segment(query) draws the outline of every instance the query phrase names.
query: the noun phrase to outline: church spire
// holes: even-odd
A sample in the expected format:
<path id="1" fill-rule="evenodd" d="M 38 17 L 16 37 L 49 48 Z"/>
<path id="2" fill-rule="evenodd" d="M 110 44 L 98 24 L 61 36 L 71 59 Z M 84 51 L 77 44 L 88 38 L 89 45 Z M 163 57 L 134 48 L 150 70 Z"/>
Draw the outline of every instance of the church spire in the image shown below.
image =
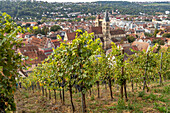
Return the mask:
<path id="1" fill-rule="evenodd" d="M 109 22 L 109 18 L 107 10 L 105 12 L 104 20 L 105 22 Z"/>

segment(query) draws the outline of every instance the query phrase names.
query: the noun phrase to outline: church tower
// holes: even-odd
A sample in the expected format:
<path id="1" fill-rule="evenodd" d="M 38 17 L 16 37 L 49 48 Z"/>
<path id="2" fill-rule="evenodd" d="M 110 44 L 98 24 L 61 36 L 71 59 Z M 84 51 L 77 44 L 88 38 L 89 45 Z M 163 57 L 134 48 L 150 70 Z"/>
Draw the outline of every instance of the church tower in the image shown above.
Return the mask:
<path id="1" fill-rule="evenodd" d="M 102 25 L 102 20 L 100 16 L 100 14 L 98 14 L 98 16 L 96 18 L 95 23 L 95 27 L 103 26 Z"/>
<path id="2" fill-rule="evenodd" d="M 104 50 L 108 49 L 107 48 L 107 39 L 109 38 L 110 32 L 110 22 L 108 14 L 108 13 L 106 10 L 102 24 L 102 28 L 104 43 Z"/>

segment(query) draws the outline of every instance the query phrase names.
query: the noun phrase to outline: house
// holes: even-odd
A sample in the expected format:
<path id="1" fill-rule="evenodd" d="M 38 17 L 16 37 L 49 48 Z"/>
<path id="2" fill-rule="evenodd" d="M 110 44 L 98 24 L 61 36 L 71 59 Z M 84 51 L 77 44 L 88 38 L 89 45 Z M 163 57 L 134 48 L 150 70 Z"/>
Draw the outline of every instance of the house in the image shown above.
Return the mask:
<path id="1" fill-rule="evenodd" d="M 144 42 L 149 43 L 150 46 L 152 44 L 152 40 L 149 38 L 139 38 L 135 40 L 138 42 Z"/>
<path id="2" fill-rule="evenodd" d="M 36 46 L 40 49 L 39 50 L 43 51 L 45 54 L 46 55 L 48 56 L 49 54 L 50 56 L 53 51 L 52 48 L 56 48 L 55 47 L 50 38 L 42 37 L 44 38 L 40 39 L 34 36 L 30 37 L 29 45 L 30 44 Z"/>
<path id="3" fill-rule="evenodd" d="M 136 46 L 137 47 L 139 51 L 141 51 L 145 50 L 147 52 L 150 46 L 149 43 L 145 42 L 140 42 L 134 41 L 132 44 L 132 46 Z"/>

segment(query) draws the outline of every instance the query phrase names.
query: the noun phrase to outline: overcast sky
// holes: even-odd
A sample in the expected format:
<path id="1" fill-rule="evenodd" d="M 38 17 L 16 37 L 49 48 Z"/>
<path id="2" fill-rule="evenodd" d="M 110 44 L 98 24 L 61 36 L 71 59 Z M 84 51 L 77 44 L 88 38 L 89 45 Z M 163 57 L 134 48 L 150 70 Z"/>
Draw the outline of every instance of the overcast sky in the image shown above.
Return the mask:
<path id="1" fill-rule="evenodd" d="M 140 2 L 153 1 L 158 1 L 156 2 L 161 1 L 170 1 L 170 0 L 35 0 L 37 1 L 41 1 L 54 2 L 88 2 L 101 1 L 128 1 L 133 2 L 131 1 Z"/>

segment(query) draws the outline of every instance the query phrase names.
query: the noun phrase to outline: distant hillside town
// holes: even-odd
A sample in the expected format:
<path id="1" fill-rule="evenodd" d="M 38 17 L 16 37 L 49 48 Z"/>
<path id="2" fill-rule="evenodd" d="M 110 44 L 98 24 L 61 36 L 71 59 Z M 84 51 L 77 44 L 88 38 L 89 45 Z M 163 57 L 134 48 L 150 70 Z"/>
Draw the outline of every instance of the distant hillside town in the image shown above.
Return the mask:
<path id="1" fill-rule="evenodd" d="M 22 39 L 22 47 L 17 50 L 21 54 L 28 57 L 34 60 L 26 60 L 25 62 L 29 64 L 30 62 L 33 67 L 42 62 L 46 58 L 53 53 L 53 49 L 60 47 L 60 42 L 68 43 L 72 43 L 76 36 L 81 35 L 75 31 L 79 29 L 83 32 L 94 33 L 94 40 L 99 38 L 103 48 L 107 55 L 111 50 L 111 43 L 114 42 L 118 47 L 122 47 L 128 55 L 135 54 L 130 49 L 137 51 L 141 51 L 145 50 L 147 52 L 149 48 L 158 43 L 160 48 L 167 49 L 170 45 L 170 21 L 166 20 L 167 16 L 166 15 L 154 16 L 143 16 L 129 17 L 125 15 L 118 15 L 116 16 L 106 11 L 103 13 L 97 14 L 95 20 L 91 19 L 92 20 L 85 20 L 81 19 L 81 21 L 71 21 L 47 22 L 42 23 L 34 22 L 24 22 L 18 21 L 17 23 L 24 27 L 28 27 L 33 28 L 31 27 L 36 26 L 39 28 L 31 33 L 18 34 L 17 37 Z M 152 21 L 138 21 L 138 19 L 149 19 Z M 58 39 L 59 35 L 62 39 Z M 158 21 L 159 18 L 162 21 Z"/>

